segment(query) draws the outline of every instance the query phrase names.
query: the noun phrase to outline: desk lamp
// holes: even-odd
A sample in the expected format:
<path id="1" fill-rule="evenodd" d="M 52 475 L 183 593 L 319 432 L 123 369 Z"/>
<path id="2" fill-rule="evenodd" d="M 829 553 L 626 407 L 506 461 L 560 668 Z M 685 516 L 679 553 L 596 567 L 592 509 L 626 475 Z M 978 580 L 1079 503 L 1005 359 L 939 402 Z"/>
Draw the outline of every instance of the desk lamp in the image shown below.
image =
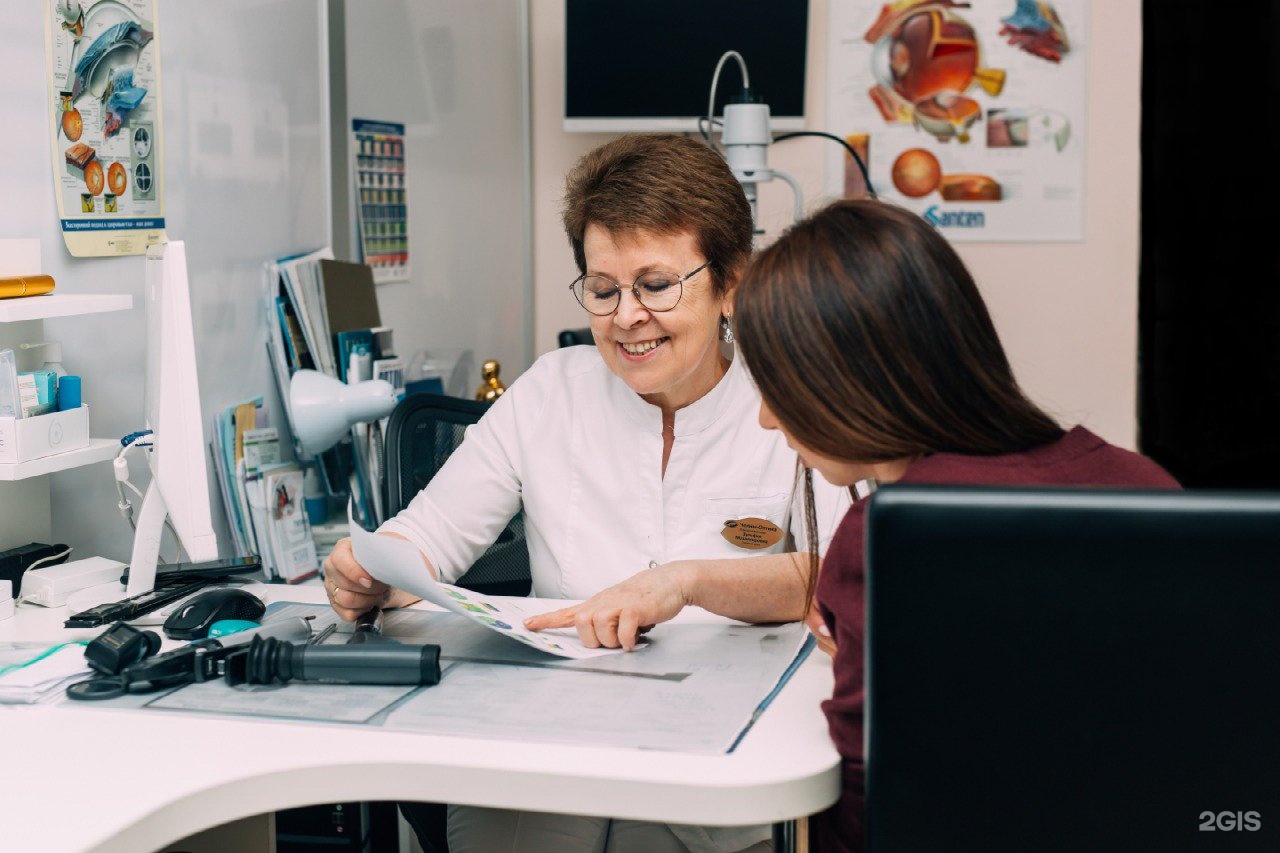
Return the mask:
<path id="1" fill-rule="evenodd" d="M 302 451 L 308 455 L 316 455 L 337 444 L 353 425 L 378 420 L 389 415 L 398 401 L 396 389 L 388 381 L 375 379 L 348 384 L 318 371 L 303 369 L 295 372 L 291 379 L 289 393 L 292 426 Z"/>

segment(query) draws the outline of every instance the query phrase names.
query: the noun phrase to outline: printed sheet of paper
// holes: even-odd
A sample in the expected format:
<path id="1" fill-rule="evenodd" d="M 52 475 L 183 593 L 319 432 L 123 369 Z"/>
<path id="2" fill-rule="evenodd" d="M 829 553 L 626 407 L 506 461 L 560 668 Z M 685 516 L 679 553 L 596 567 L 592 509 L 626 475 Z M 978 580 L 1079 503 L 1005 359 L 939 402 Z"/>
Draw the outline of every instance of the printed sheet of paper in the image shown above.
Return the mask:
<path id="1" fill-rule="evenodd" d="M 545 610 L 524 607 L 507 598 L 499 599 L 436 581 L 426 569 L 419 550 L 404 540 L 366 531 L 352 516 L 350 503 L 348 513 L 352 549 L 357 560 L 374 578 L 414 594 L 431 603 L 467 617 L 493 631 L 536 649 L 559 657 L 580 659 L 618 653 L 620 649 L 590 649 L 584 646 L 572 630 L 530 631 L 523 627 L 524 620 Z"/>

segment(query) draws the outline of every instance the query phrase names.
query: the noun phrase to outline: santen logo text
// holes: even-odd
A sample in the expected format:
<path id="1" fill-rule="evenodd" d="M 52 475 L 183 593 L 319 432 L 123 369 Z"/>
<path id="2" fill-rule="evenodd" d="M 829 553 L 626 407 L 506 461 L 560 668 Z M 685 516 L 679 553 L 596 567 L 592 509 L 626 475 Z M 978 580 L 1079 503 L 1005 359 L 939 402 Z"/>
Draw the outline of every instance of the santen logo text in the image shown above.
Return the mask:
<path id="1" fill-rule="evenodd" d="M 923 215 L 926 220 L 936 228 L 985 228 L 985 214 L 979 211 L 963 210 L 953 210 L 941 211 L 936 204 L 926 209 Z"/>

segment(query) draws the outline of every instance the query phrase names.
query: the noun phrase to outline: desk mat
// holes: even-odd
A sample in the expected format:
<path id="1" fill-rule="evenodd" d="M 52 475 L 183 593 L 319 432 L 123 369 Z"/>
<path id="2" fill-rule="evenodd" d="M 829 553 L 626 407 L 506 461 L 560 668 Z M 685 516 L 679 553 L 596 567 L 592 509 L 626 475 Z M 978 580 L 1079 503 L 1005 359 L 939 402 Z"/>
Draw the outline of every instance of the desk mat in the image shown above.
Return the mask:
<path id="1" fill-rule="evenodd" d="M 384 613 L 384 635 L 408 643 L 435 643 L 441 646 L 442 682 L 430 687 L 306 684 L 231 687 L 222 682 L 192 684 L 161 694 L 125 697 L 100 703 L 104 707 L 137 709 L 148 713 L 169 712 L 371 726 L 404 731 L 530 742 L 564 743 L 715 754 L 729 752 L 813 645 L 803 623 L 776 625 L 667 623 L 652 630 L 647 647 L 633 653 L 576 661 L 553 657 L 491 632 L 454 613 L 403 609 Z M 317 629 L 337 619 L 326 605 L 281 601 L 270 606 L 265 619 L 313 616 Z M 348 636 L 339 629 L 327 642 L 344 643 Z"/>

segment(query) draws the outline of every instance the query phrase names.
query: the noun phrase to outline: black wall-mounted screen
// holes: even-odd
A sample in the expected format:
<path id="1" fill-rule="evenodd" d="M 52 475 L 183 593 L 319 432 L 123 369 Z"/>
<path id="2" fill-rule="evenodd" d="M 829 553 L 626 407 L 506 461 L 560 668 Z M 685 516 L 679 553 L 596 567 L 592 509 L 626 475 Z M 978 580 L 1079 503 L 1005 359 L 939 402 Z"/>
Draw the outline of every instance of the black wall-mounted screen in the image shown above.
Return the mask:
<path id="1" fill-rule="evenodd" d="M 770 108 L 775 130 L 803 129 L 809 0 L 566 0 L 566 54 L 565 129 L 603 132 L 637 130 L 697 130 L 697 117 L 705 115 L 715 66 L 726 50 L 736 50 L 744 58 L 752 88 Z M 726 60 L 717 85 L 715 114 L 720 115 L 730 96 L 740 92 L 742 81 L 737 61 Z"/>

